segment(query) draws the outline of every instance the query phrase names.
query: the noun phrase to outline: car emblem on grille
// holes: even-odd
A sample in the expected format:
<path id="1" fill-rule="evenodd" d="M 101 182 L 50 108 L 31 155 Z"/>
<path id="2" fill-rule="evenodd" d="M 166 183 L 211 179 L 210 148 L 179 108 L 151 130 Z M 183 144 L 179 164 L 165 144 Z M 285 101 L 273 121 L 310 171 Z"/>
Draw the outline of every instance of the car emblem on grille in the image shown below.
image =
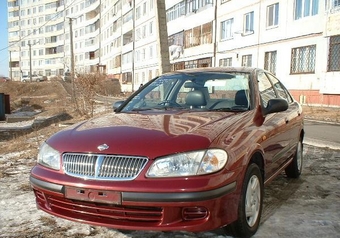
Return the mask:
<path id="1" fill-rule="evenodd" d="M 106 144 L 101 144 L 103 145 L 100 145 L 96 148 L 100 151 L 102 151 L 107 149 L 110 147 Z"/>

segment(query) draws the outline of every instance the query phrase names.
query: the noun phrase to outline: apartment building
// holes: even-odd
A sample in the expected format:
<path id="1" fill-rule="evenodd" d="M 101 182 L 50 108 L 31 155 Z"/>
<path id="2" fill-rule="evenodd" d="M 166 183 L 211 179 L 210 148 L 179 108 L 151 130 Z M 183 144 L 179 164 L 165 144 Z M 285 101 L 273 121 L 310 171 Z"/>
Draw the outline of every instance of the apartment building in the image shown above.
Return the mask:
<path id="1" fill-rule="evenodd" d="M 221 66 L 248 66 L 265 68 L 277 75 L 300 102 L 308 104 L 340 105 L 340 26 L 340 0 L 334 0 L 197 0 L 8 0 L 8 24 L 10 52 L 10 67 L 12 78 L 19 80 L 20 76 L 30 72 L 49 76 L 62 75 L 66 71 L 71 70 L 71 55 L 73 55 L 75 71 L 80 73 L 96 72 L 100 71 L 121 80 L 124 91 L 132 91 L 160 73 L 161 68 L 159 59 L 167 53 L 172 70 L 198 67 Z M 165 3 L 166 23 L 161 23 L 159 11 L 161 3 Z M 162 40 L 159 31 L 165 29 L 168 39 L 167 45 Z"/>
<path id="2" fill-rule="evenodd" d="M 340 86 L 339 82 L 340 74 L 340 1 L 336 0 L 290 0 L 282 1 L 272 0 L 258 1 L 254 0 L 242 1 L 221 0 L 217 13 L 217 20 L 219 29 L 217 29 L 217 52 L 216 57 L 220 65 L 247 66 L 253 66 L 268 69 L 278 76 L 290 90 L 296 99 L 305 104 L 340 105 Z"/>

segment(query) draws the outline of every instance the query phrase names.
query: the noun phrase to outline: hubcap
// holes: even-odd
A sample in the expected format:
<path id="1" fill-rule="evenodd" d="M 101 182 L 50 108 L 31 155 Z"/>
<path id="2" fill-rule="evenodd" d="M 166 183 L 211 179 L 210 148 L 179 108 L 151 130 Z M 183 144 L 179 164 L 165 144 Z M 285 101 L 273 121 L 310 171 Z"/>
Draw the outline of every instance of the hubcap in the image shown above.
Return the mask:
<path id="1" fill-rule="evenodd" d="M 250 227 L 254 226 L 258 219 L 260 210 L 261 195 L 260 182 L 257 176 L 253 175 L 250 179 L 248 184 L 246 193 L 245 206 L 246 216 L 247 222 Z"/>

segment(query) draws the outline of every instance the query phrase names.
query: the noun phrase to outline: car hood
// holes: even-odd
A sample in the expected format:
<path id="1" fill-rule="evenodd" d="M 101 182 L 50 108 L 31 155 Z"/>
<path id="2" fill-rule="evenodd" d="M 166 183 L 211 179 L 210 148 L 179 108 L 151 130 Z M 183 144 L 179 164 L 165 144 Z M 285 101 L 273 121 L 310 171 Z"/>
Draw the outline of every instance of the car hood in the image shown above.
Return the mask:
<path id="1" fill-rule="evenodd" d="M 185 113 L 164 114 L 130 113 L 115 113 L 109 114 L 80 123 L 59 132 L 47 140 L 47 143 L 60 152 L 89 153 L 117 154 L 135 156 L 145 156 L 152 158 L 164 155 L 208 148 L 211 144 L 222 132 L 231 127 L 236 125 L 242 117 L 245 117 L 248 113 L 210 112 L 183 112 Z M 101 151 L 98 146 L 105 144 L 107 148 Z"/>

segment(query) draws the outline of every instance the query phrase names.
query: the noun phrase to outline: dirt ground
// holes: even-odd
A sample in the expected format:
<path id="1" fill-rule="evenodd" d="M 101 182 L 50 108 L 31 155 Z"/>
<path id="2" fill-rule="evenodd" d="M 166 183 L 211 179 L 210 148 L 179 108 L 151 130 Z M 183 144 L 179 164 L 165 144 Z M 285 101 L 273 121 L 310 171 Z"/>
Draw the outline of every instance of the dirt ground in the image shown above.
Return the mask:
<path id="1" fill-rule="evenodd" d="M 60 123 L 53 123 L 49 126 L 40 128 L 27 134 L 16 137 L 10 140 L 0 140 L 0 237 L 104 237 L 127 238 L 220 238 L 225 237 L 217 231 L 197 233 L 183 232 L 160 232 L 122 231 L 91 226 L 56 218 L 36 209 L 33 193 L 29 184 L 29 172 L 36 162 L 36 157 L 39 145 L 52 134 L 61 129 Z M 340 151 L 304 145 L 304 163 L 302 176 L 296 180 L 286 178 L 283 173 L 265 189 L 264 209 L 260 228 L 255 237 L 290 237 L 294 238 L 309 237 L 337 237 L 340 232 L 340 169 L 339 165 Z M 57 113 L 66 112 L 71 118 L 62 123 L 69 123 L 84 119 L 84 115 L 78 115 L 72 106 L 71 98 L 69 92 L 70 88 L 63 87 L 61 82 L 28 83 L 20 83 L 16 82 L 0 83 L 0 93 L 9 94 L 11 99 L 11 110 L 38 110 L 40 114 L 51 115 Z M 340 122 L 340 109 L 332 108 L 320 108 L 304 106 L 304 110 L 307 118 L 335 122 Z M 103 104 L 97 106 L 102 108 Z"/>

